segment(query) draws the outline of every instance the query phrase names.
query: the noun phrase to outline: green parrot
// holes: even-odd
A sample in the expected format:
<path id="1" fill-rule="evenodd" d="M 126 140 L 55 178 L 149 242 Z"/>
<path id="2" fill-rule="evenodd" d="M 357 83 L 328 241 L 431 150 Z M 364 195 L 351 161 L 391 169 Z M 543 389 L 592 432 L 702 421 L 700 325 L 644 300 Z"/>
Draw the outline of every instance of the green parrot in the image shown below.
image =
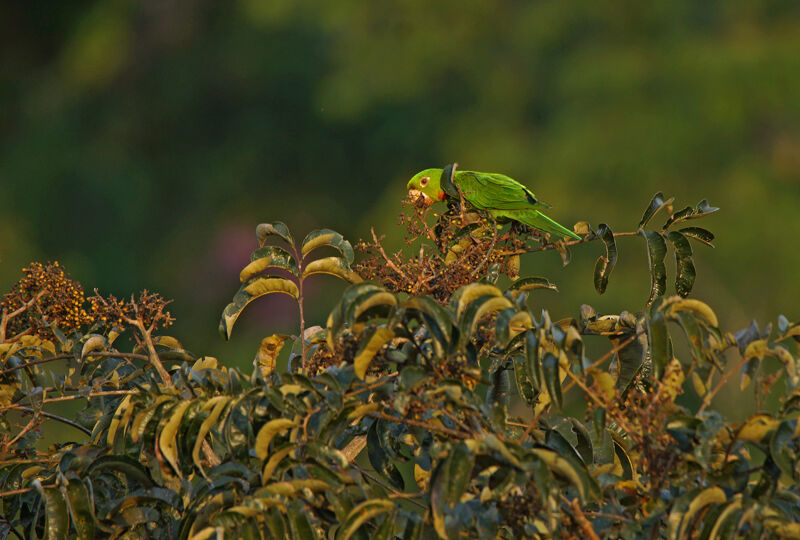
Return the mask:
<path id="1" fill-rule="evenodd" d="M 541 213 L 539 209 L 549 208 L 549 205 L 538 200 L 528 188 L 511 178 L 502 174 L 467 171 L 456 171 L 453 177 L 453 184 L 460 189 L 464 199 L 479 209 L 488 211 L 494 218 L 500 221 L 512 220 L 545 232 L 575 239 L 581 239 L 578 235 Z M 430 168 L 417 173 L 407 184 L 407 188 L 412 195 L 421 195 L 430 203 L 443 200 L 448 197 L 441 185 L 442 168 Z"/>

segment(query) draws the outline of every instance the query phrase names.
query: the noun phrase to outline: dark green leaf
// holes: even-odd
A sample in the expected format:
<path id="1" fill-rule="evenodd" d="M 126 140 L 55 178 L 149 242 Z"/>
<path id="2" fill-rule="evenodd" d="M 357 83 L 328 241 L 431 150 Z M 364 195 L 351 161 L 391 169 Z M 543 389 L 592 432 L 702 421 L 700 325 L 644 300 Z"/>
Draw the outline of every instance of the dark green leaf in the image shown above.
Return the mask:
<path id="1" fill-rule="evenodd" d="M 285 223 L 279 221 L 277 222 L 259 224 L 256 229 L 256 234 L 259 247 L 263 247 L 267 238 L 271 236 L 277 236 L 291 245 L 294 245 L 294 240 Z"/>
<path id="2" fill-rule="evenodd" d="M 645 231 L 643 230 L 639 233 L 645 238 L 648 249 L 648 261 L 651 278 L 650 294 L 647 303 L 649 305 L 657 298 L 663 295 L 666 289 L 666 268 L 664 262 L 664 258 L 666 254 L 666 244 L 663 237 L 660 233 L 653 231 Z"/>
<path id="3" fill-rule="evenodd" d="M 84 483 L 76 479 L 70 479 L 65 489 L 66 495 L 66 499 L 72 520 L 72 524 L 76 531 L 78 539 L 87 539 L 91 540 L 95 538 L 96 522 L 89 497 L 89 494 Z"/>
<path id="4" fill-rule="evenodd" d="M 539 341 L 534 331 L 530 330 L 526 332 L 526 358 L 528 375 L 535 390 L 541 391 L 543 386 L 543 379 L 541 363 L 541 359 L 539 355 Z"/>
<path id="5" fill-rule="evenodd" d="M 665 201 L 662 192 L 657 192 L 654 196 L 644 213 L 638 225 L 637 229 L 642 229 L 657 212 L 661 210 L 664 206 L 672 203 L 675 198 L 670 198 Z"/>
<path id="6" fill-rule="evenodd" d="M 69 529 L 69 517 L 66 502 L 61 491 L 57 488 L 51 487 L 43 488 L 37 480 L 35 484 L 45 501 L 46 523 L 45 531 L 47 540 L 58 540 L 67 538 Z"/>
<path id="7" fill-rule="evenodd" d="M 559 362 L 557 357 L 550 352 L 546 352 L 541 362 L 544 380 L 548 393 L 552 402 L 557 409 L 561 409 L 563 403 L 562 398 L 560 374 L 559 373 Z"/>
<path id="8" fill-rule="evenodd" d="M 691 292 L 696 277 L 696 273 L 692 258 L 692 251 L 691 246 L 685 236 L 679 232 L 671 231 L 666 236 L 673 244 L 675 252 L 677 274 L 675 284 L 676 291 L 680 296 L 685 297 Z"/>
<path id="9" fill-rule="evenodd" d="M 537 394 L 529 373 L 526 358 L 520 355 L 514 355 L 512 358 L 513 361 L 515 377 L 519 393 L 529 405 L 534 405 Z"/>
<path id="10" fill-rule="evenodd" d="M 649 348 L 654 374 L 655 380 L 661 380 L 666 366 L 670 361 L 672 357 L 672 350 L 666 322 L 663 312 L 658 309 L 658 303 L 654 303 L 647 312 L 647 335 Z"/>
<path id="11" fill-rule="evenodd" d="M 617 351 L 616 355 L 618 366 L 618 377 L 616 383 L 616 387 L 624 394 L 634 379 L 641 368 L 646 357 L 647 349 L 647 338 L 643 333 L 633 339 L 633 341 L 621 349 Z M 615 347 L 619 345 L 624 341 L 630 339 L 631 335 L 627 334 L 623 334 L 622 336 L 611 340 Z"/>
<path id="12" fill-rule="evenodd" d="M 712 243 L 715 237 L 713 233 L 705 229 L 697 227 L 687 227 L 679 230 L 679 232 L 686 236 L 696 240 L 709 246 L 714 247 Z"/>
<path id="13" fill-rule="evenodd" d="M 782 421 L 771 437 L 770 442 L 770 455 L 780 471 L 794 480 L 798 479 L 795 469 L 798 458 L 796 451 L 794 451 L 792 441 L 795 437 L 795 432 L 798 420 L 796 419 L 787 419 Z"/>
<path id="14" fill-rule="evenodd" d="M 597 236 L 601 238 L 606 248 L 606 255 L 598 257 L 594 271 L 594 286 L 599 294 L 603 294 L 607 287 L 610 275 L 616 263 L 617 257 L 617 250 L 613 233 L 609 227 L 605 224 L 601 223 L 596 232 Z"/>

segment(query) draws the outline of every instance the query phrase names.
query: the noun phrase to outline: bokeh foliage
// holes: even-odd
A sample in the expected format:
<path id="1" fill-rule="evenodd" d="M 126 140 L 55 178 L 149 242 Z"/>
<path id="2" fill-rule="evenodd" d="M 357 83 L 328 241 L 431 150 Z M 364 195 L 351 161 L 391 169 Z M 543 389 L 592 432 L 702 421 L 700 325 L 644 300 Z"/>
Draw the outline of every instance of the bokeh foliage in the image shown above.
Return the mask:
<path id="1" fill-rule="evenodd" d="M 95 294 L 77 328 L 69 316 L 83 290 L 54 265 L 33 265 L 30 273 L 43 276 L 38 290 L 27 276 L 4 298 L 3 329 L 0 413 L 0 531 L 21 537 L 236 538 L 519 538 L 796 538 L 800 533 L 800 368 L 798 361 L 800 326 L 781 316 L 776 329 L 751 326 L 734 334 L 724 330 L 711 306 L 690 296 L 694 272 L 688 240 L 710 243 L 711 232 L 681 222 L 716 210 L 706 202 L 680 209 L 658 193 L 646 209 L 636 231 L 614 233 L 607 225 L 578 224 L 581 240 L 556 241 L 517 230 L 480 227 L 487 217 L 474 209 L 452 206 L 418 237 L 412 235 L 431 215 L 413 204 L 407 223 L 415 256 L 388 255 L 377 237 L 370 248 L 387 262 L 388 270 L 363 283 L 354 273 L 352 245 L 334 230 L 314 230 L 299 244 L 283 222 L 264 223 L 257 227 L 258 245 L 240 274 L 242 286 L 222 315 L 220 328 L 226 338 L 249 302 L 281 293 L 293 296 L 300 308 L 299 335 L 269 335 L 262 340 L 249 375 L 210 356 L 197 357 L 163 331 L 172 321 L 164 300 L 147 292 L 124 301 Z M 511 255 L 497 237 L 509 234 L 515 247 L 537 254 L 554 249 L 568 259 L 571 245 L 587 243 L 601 253 L 592 281 L 604 290 L 617 257 L 617 242 L 645 242 L 648 256 L 638 265 L 651 279 L 650 293 L 643 289 L 637 310 L 602 315 L 584 304 L 579 317 L 554 320 L 547 309 L 532 311 L 528 304 L 556 288 L 548 278 L 524 276 L 505 286 L 499 278 Z M 323 324 L 306 328 L 303 291 L 306 278 L 323 271 L 351 281 Z M 713 399 L 731 377 L 739 378 L 742 399 L 754 399 L 761 411 L 740 423 L 713 408 Z M 35 442 L 52 421 L 74 426 L 84 434 L 42 449 Z M 471 243 L 487 254 L 473 281 L 452 290 L 435 282 L 471 276 Z M 76 399 L 86 406 L 69 419 L 53 405 Z M 674 276 L 662 267 L 668 248 L 678 260 Z M 426 296 L 407 292 L 408 283 L 431 287 Z M 674 280 L 681 295 L 664 294 L 667 278 Z M 417 279 L 398 284 L 398 276 L 417 270 Z M 64 300 L 71 310 L 38 309 Z M 6 324 L 23 315 L 31 326 Z M 288 348 L 286 369 L 276 360 Z M 332 257 L 317 254 L 317 248 L 334 250 Z M 590 341 L 606 352 L 590 354 Z M 425 276 L 431 267 L 440 269 L 430 281 Z M 126 335 L 135 345 L 123 352 Z"/>

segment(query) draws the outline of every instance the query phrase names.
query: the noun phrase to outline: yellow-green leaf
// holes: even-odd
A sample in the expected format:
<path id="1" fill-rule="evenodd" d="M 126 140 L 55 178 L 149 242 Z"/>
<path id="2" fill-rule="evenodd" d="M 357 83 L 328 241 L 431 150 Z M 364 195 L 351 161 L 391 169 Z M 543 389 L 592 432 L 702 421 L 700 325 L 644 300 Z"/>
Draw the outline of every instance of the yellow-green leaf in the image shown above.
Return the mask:
<path id="1" fill-rule="evenodd" d="M 364 280 L 359 275 L 351 269 L 345 260 L 341 257 L 332 256 L 315 260 L 308 263 L 303 272 L 304 279 L 310 275 L 323 273 L 333 275 L 341 278 L 352 283 L 358 283 Z"/>
<path id="2" fill-rule="evenodd" d="M 274 335 L 263 338 L 253 363 L 260 369 L 262 376 L 266 378 L 270 374 L 275 370 L 276 366 L 277 358 L 282 350 L 289 336 L 282 334 L 274 334 Z"/>
<path id="3" fill-rule="evenodd" d="M 288 279 L 271 276 L 263 276 L 254 278 L 245 283 L 234 296 L 232 302 L 227 305 L 222 314 L 220 325 L 220 332 L 225 339 L 229 339 L 234 325 L 239 316 L 247 304 L 257 298 L 268 294 L 277 293 L 281 293 L 288 294 L 297 300 L 299 292 L 296 284 Z"/>
<path id="4" fill-rule="evenodd" d="M 394 331 L 383 327 L 377 329 L 370 338 L 365 346 L 357 355 L 354 360 L 354 367 L 357 378 L 363 379 L 370 364 L 375 355 L 381 348 L 384 345 L 394 337 Z"/>
<path id="5" fill-rule="evenodd" d="M 256 437 L 255 446 L 255 452 L 257 457 L 263 461 L 269 455 L 269 445 L 273 437 L 280 432 L 288 429 L 296 425 L 295 421 L 284 418 L 278 418 L 265 423 L 260 429 Z"/>
<path id="6" fill-rule="evenodd" d="M 216 423 L 225 407 L 230 402 L 231 396 L 215 396 L 206 402 L 200 410 L 205 411 L 211 409 L 211 413 L 202 423 L 198 431 L 192 453 L 193 461 L 201 473 L 205 474 L 200 460 L 200 451 L 206 436 L 214 424 Z"/>
<path id="7" fill-rule="evenodd" d="M 394 504 L 391 500 L 385 499 L 372 499 L 363 502 L 353 508 L 345 519 L 341 526 L 337 531 L 335 538 L 337 540 L 349 540 L 364 523 L 376 516 L 394 510 Z"/>
<path id="8" fill-rule="evenodd" d="M 192 401 L 184 401 L 176 405 L 167 423 L 163 429 L 159 437 L 159 448 L 163 456 L 170 464 L 180 477 L 181 473 L 178 457 L 178 452 L 176 440 L 181 421 L 186 410 Z"/>

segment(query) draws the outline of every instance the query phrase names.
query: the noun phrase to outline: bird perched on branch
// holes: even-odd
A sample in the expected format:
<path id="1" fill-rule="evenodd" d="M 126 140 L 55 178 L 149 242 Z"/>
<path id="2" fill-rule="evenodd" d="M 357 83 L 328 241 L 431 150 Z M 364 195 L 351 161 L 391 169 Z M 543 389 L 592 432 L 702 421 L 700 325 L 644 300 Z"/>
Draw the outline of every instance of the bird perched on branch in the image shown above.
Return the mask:
<path id="1" fill-rule="evenodd" d="M 457 199 L 461 196 L 475 207 L 486 211 L 498 221 L 514 221 L 548 233 L 574 239 L 581 239 L 578 235 L 541 213 L 540 209 L 549 208 L 549 205 L 538 200 L 532 191 L 515 180 L 502 174 L 467 171 L 458 171 L 452 172 L 455 166 L 444 168 L 434 168 L 423 170 L 411 178 L 407 185 L 410 195 L 418 197 L 422 195 L 429 204 L 452 197 Z"/>

